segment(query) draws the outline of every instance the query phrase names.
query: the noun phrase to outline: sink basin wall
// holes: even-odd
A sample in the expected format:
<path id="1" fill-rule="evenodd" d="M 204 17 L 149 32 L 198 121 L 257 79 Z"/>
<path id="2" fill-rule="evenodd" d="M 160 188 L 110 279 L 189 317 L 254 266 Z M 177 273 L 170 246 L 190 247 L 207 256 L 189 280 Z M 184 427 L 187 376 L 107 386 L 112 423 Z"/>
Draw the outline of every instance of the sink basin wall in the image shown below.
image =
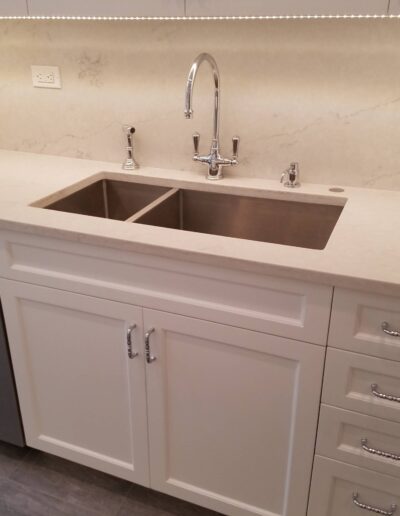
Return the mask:
<path id="1" fill-rule="evenodd" d="M 314 249 L 324 249 L 341 214 L 344 206 L 253 197 L 185 189 L 179 189 L 119 180 L 103 179 L 82 188 L 71 194 L 46 206 L 47 209 L 62 211 L 180 230 Z"/>
<path id="2" fill-rule="evenodd" d="M 278 200 L 212 193 L 189 190 L 180 190 L 135 221 L 139 223 L 216 235 L 316 249 L 321 249 L 325 247 L 343 209 L 341 206 Z"/>
<path id="3" fill-rule="evenodd" d="M 134 214 L 148 205 L 163 194 L 168 191 L 168 188 L 164 187 L 128 182 L 104 179 L 96 182 L 45 207 L 48 209 L 119 220 L 126 220 Z"/>

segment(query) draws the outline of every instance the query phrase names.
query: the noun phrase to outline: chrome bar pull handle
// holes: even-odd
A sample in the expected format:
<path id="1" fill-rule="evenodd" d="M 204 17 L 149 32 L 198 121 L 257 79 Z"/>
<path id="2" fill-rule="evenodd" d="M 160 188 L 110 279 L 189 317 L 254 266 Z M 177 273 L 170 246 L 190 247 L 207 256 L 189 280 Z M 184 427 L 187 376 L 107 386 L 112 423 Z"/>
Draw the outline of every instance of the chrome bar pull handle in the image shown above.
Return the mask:
<path id="1" fill-rule="evenodd" d="M 368 446 L 368 441 L 366 438 L 362 438 L 364 439 L 361 439 L 361 445 L 363 450 L 371 454 L 390 459 L 397 461 L 400 461 L 400 455 L 398 455 L 380 450 L 372 448 Z"/>
<path id="2" fill-rule="evenodd" d="M 382 399 L 395 402 L 400 403 L 400 397 L 395 396 L 379 392 L 378 389 L 379 389 L 378 385 L 374 383 L 375 384 L 371 384 L 371 390 L 373 395 L 381 399 Z"/>
<path id="3" fill-rule="evenodd" d="M 139 353 L 138 352 L 134 352 L 132 348 L 132 333 L 135 328 L 136 328 L 136 324 L 134 324 L 130 326 L 127 331 L 127 337 L 126 335 L 127 345 L 128 355 L 129 359 L 133 359 L 139 355 Z"/>
<path id="4" fill-rule="evenodd" d="M 238 158 L 238 154 L 240 138 L 237 136 L 236 136 L 232 138 L 233 149 L 233 153 L 232 160 L 237 160 Z"/>
<path id="5" fill-rule="evenodd" d="M 197 132 L 193 134 L 194 155 L 195 156 L 197 157 L 199 154 L 199 150 L 200 136 L 201 135 Z"/>
<path id="6" fill-rule="evenodd" d="M 400 337 L 400 331 L 396 330 L 391 330 L 388 322 L 384 321 L 381 325 L 381 328 L 385 334 L 386 334 L 393 337 Z"/>
<path id="7" fill-rule="evenodd" d="M 150 338 L 151 334 L 155 331 L 155 328 L 150 328 L 145 334 L 145 351 L 146 361 L 149 365 L 150 364 L 156 360 L 156 357 L 151 354 L 150 342 Z"/>
<path id="8" fill-rule="evenodd" d="M 384 516 L 393 516 L 395 513 L 397 509 L 397 505 L 396 504 L 392 504 L 390 508 L 390 510 L 386 510 L 382 509 L 366 504 L 363 503 L 359 501 L 359 495 L 356 491 L 356 493 L 353 493 L 352 498 L 353 496 L 353 502 L 358 508 Z"/>

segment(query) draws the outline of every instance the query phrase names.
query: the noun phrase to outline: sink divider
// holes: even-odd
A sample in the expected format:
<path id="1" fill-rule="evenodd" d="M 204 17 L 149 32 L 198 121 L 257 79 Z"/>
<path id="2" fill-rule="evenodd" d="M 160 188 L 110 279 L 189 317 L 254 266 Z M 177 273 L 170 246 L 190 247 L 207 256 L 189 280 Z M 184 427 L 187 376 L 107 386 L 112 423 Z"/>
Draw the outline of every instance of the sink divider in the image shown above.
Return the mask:
<path id="1" fill-rule="evenodd" d="M 180 189 L 178 188 L 172 188 L 139 211 L 134 213 L 132 216 L 124 221 L 127 222 L 133 223 L 147 213 L 164 202 L 166 200 L 176 194 Z"/>

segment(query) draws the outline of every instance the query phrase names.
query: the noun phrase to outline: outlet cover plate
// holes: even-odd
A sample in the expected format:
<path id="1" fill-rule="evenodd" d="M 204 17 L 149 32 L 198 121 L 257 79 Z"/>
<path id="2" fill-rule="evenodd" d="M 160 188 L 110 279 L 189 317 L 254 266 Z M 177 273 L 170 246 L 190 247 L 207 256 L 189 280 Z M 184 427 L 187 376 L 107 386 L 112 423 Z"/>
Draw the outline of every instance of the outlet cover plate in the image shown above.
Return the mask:
<path id="1" fill-rule="evenodd" d="M 32 81 L 33 87 L 44 88 L 61 89 L 61 80 L 59 67 L 55 66 L 49 66 L 31 65 Z"/>

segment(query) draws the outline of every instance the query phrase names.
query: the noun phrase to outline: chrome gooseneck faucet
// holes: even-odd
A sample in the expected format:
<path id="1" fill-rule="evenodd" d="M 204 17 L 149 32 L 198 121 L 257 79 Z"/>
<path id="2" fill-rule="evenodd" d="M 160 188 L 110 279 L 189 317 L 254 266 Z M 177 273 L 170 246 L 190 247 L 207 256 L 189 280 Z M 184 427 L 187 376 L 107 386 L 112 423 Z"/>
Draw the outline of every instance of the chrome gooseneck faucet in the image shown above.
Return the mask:
<path id="1" fill-rule="evenodd" d="M 207 179 L 214 180 L 223 179 L 222 168 L 226 166 L 238 165 L 238 155 L 239 137 L 233 137 L 233 155 L 231 159 L 222 158 L 220 154 L 219 133 L 220 103 L 220 77 L 218 67 L 214 58 L 209 53 L 202 53 L 196 58 L 191 67 L 187 81 L 185 101 L 185 117 L 189 119 L 193 118 L 192 100 L 194 83 L 200 66 L 204 61 L 208 62 L 212 70 L 214 86 L 214 105 L 213 134 L 210 152 L 208 156 L 199 156 L 199 150 L 200 136 L 198 132 L 193 134 L 194 152 L 193 160 L 209 165 Z"/>

